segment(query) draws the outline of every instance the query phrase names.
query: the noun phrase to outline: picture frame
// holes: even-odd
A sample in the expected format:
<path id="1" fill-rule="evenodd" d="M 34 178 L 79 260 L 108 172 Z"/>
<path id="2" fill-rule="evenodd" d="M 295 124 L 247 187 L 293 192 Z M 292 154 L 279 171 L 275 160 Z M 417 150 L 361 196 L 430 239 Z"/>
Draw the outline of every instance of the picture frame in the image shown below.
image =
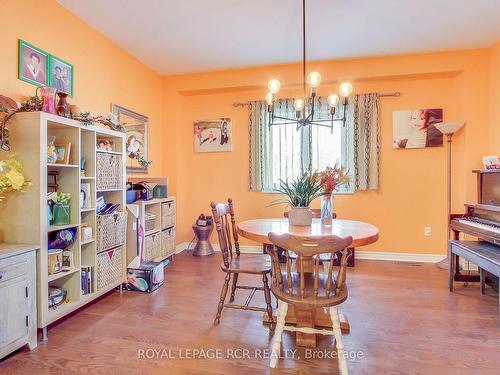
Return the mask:
<path id="1" fill-rule="evenodd" d="M 443 135 L 434 125 L 443 121 L 443 108 L 420 108 L 422 109 L 400 110 L 393 112 L 393 149 L 409 149 L 443 147 Z"/>
<path id="2" fill-rule="evenodd" d="M 231 118 L 223 117 L 223 118 L 195 121 L 193 125 L 194 143 L 194 152 L 198 153 L 213 152 L 232 152 L 232 123 Z"/>
<path id="3" fill-rule="evenodd" d="M 144 159 L 149 160 L 148 155 L 148 129 L 149 121 L 148 117 L 116 104 L 112 104 L 111 107 L 112 113 L 116 115 L 120 124 L 124 126 L 126 133 L 127 173 L 148 173 L 148 167 L 143 167 L 133 155 L 139 155 Z"/>
<path id="4" fill-rule="evenodd" d="M 71 146 L 71 142 L 66 142 L 68 143 L 58 143 L 54 144 L 57 155 L 56 163 L 59 164 L 69 164 L 70 158 Z"/>
<path id="5" fill-rule="evenodd" d="M 74 91 L 74 66 L 66 61 L 55 56 L 49 53 L 48 66 L 48 86 L 55 88 L 60 92 L 66 93 L 69 97 L 73 97 Z"/>
<path id="6" fill-rule="evenodd" d="M 83 199 L 81 202 L 81 208 L 85 209 L 89 209 L 92 208 L 92 201 L 91 196 L 92 198 L 91 188 L 91 184 L 86 182 L 82 182 L 80 187 L 81 191 L 82 194 L 83 192 Z"/>
<path id="7" fill-rule="evenodd" d="M 23 40 L 19 39 L 18 44 L 18 79 L 36 86 L 48 85 L 49 59 L 50 54 L 43 50 Z"/>

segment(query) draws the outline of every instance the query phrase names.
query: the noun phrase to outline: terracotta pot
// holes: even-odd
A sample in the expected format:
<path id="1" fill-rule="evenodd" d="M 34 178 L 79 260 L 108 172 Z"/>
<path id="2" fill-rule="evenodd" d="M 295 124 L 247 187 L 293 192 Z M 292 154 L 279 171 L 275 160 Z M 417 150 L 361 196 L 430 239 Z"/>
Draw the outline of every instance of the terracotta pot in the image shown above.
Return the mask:
<path id="1" fill-rule="evenodd" d="M 289 224 L 295 226 L 310 226 L 312 223 L 312 210 L 308 207 L 291 207 L 290 211 L 288 212 L 288 216 Z"/>

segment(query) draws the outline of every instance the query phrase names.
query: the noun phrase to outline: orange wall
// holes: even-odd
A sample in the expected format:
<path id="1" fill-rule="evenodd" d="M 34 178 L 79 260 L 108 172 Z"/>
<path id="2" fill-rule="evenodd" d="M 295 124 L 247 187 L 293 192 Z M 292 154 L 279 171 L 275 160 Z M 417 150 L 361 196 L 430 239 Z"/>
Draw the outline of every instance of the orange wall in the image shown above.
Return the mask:
<path id="1" fill-rule="evenodd" d="M 2 6 L 3 21 L 0 43 L 3 47 L 0 61 L 1 93 L 19 100 L 34 92 L 34 87 L 17 79 L 17 39 L 23 39 L 75 65 L 75 96 L 70 102 L 96 114 L 108 112 L 113 102 L 150 116 L 150 157 L 154 162 L 150 170 L 150 175 L 167 175 L 171 179 L 170 191 L 178 197 L 178 243 L 192 239 L 191 224 L 200 212 L 208 212 L 210 200 L 234 196 L 239 220 L 259 217 L 280 216 L 283 209 L 266 207 L 275 195 L 248 191 L 248 119 L 246 110 L 232 107 L 232 102 L 260 99 L 264 96 L 268 79 L 277 76 L 283 83 L 283 96 L 293 96 L 300 90 L 300 65 L 293 64 L 164 77 L 159 76 L 54 1 L 4 0 Z M 379 91 L 401 91 L 401 98 L 381 98 L 381 186 L 378 192 L 365 192 L 335 197 L 335 209 L 341 217 L 363 220 L 376 224 L 381 230 L 380 241 L 371 246 L 371 250 L 428 253 L 445 253 L 446 210 L 445 192 L 446 154 L 444 148 L 424 150 L 393 150 L 391 114 L 393 110 L 421 107 L 444 107 L 445 119 L 463 119 L 468 124 L 454 139 L 454 211 L 462 211 L 462 202 L 475 200 L 475 181 L 469 170 L 480 167 L 480 159 L 487 151 L 497 153 L 500 145 L 500 42 L 490 49 L 319 62 L 311 63 L 309 69 L 321 71 L 325 82 L 320 91 L 325 93 L 343 80 L 353 80 L 356 92 Z M 195 119 L 229 116 L 233 119 L 234 151 L 230 153 L 194 154 L 192 140 L 192 124 Z M 433 237 L 423 237 L 423 226 L 433 226 Z"/>
<path id="2" fill-rule="evenodd" d="M 2 22 L 0 40 L 2 51 L 0 62 L 0 93 L 20 101 L 24 97 L 34 94 L 35 86 L 17 79 L 17 67 L 18 63 L 17 50 L 18 39 L 22 39 L 73 64 L 75 73 L 74 86 L 75 98 L 69 98 L 69 102 L 78 105 L 81 110 L 88 110 L 97 115 L 109 112 L 111 103 L 115 103 L 149 116 L 150 122 L 150 157 L 154 162 L 150 170 L 151 175 L 168 174 L 172 175 L 176 172 L 164 164 L 162 142 L 163 135 L 162 78 L 53 0 L 44 1 L 34 0 L 2 0 Z"/>
<path id="3" fill-rule="evenodd" d="M 500 42 L 497 42 L 490 50 L 490 67 L 490 99 L 489 103 L 490 111 L 490 155 L 500 155 Z"/>
<path id="4" fill-rule="evenodd" d="M 446 148 L 411 150 L 392 150 L 392 111 L 423 107 L 444 107 L 445 120 L 462 119 L 468 124 L 454 139 L 454 211 L 462 212 L 464 201 L 475 200 L 475 181 L 471 170 L 479 167 L 489 132 L 488 113 L 489 50 L 478 50 L 310 63 L 310 70 L 319 70 L 326 82 L 319 91 L 326 93 L 340 81 L 347 79 L 353 81 L 356 93 L 401 91 L 401 98 L 381 98 L 381 169 L 380 190 L 335 197 L 335 210 L 341 217 L 361 220 L 376 224 L 381 230 L 380 240 L 366 249 L 383 251 L 443 254 L 446 248 Z M 293 96 L 300 87 L 300 67 L 294 64 L 165 77 L 164 90 L 166 116 L 177 125 L 169 130 L 177 139 L 175 163 L 177 167 L 178 224 L 178 242 L 189 241 L 192 237 L 191 224 L 200 212 L 208 212 L 210 200 L 221 200 L 231 195 L 236 203 L 238 220 L 282 215 L 282 207 L 266 207 L 277 196 L 248 191 L 248 110 L 233 107 L 232 102 L 261 99 L 265 96 L 267 80 L 277 75 L 284 85 L 283 96 Z M 192 125 L 194 120 L 227 116 L 233 119 L 234 152 L 228 153 L 195 154 L 193 150 Z M 432 226 L 432 237 L 424 237 L 424 226 Z"/>

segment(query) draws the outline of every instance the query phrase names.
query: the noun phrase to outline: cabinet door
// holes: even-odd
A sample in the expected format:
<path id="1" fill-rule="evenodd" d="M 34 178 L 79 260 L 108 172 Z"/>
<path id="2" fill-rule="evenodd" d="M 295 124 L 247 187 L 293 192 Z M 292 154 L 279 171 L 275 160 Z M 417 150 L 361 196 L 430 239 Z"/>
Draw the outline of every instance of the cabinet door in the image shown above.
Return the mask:
<path id="1" fill-rule="evenodd" d="M 8 287 L 3 287 L 0 283 L 0 348 L 8 344 L 8 333 L 7 329 L 8 325 L 8 310 L 9 306 L 8 295 Z"/>
<path id="2" fill-rule="evenodd" d="M 12 283 L 6 288 L 8 293 L 7 300 L 8 307 L 7 318 L 7 332 L 8 342 L 11 343 L 28 335 L 28 331 L 27 318 L 29 309 L 29 305 L 27 295 L 27 282 L 25 278 L 19 278 L 21 279 Z"/>

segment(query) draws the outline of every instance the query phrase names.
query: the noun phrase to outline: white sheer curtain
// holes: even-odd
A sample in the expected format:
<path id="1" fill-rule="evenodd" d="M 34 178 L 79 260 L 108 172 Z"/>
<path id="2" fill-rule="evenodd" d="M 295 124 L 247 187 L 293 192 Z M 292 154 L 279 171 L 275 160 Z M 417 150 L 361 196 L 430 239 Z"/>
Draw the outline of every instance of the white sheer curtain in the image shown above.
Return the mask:
<path id="1" fill-rule="evenodd" d="M 377 188 L 378 184 L 378 98 L 376 94 L 365 94 L 352 97 L 349 102 L 346 127 L 339 121 L 334 122 L 333 132 L 328 127 L 307 126 L 297 130 L 295 124 L 281 121 L 282 125 L 268 126 L 267 105 L 262 101 L 250 102 L 250 135 L 249 184 L 252 191 L 274 191 L 281 180 L 294 178 L 308 170 L 322 170 L 338 162 L 347 167 L 353 182 L 350 186 L 343 189 L 344 192 Z M 275 115 L 294 119 L 293 99 L 281 99 L 275 105 Z M 316 103 L 315 120 L 330 124 L 330 110 L 325 98 L 319 97 Z M 343 115 L 343 108 L 341 104 L 336 111 L 338 117 Z"/>

